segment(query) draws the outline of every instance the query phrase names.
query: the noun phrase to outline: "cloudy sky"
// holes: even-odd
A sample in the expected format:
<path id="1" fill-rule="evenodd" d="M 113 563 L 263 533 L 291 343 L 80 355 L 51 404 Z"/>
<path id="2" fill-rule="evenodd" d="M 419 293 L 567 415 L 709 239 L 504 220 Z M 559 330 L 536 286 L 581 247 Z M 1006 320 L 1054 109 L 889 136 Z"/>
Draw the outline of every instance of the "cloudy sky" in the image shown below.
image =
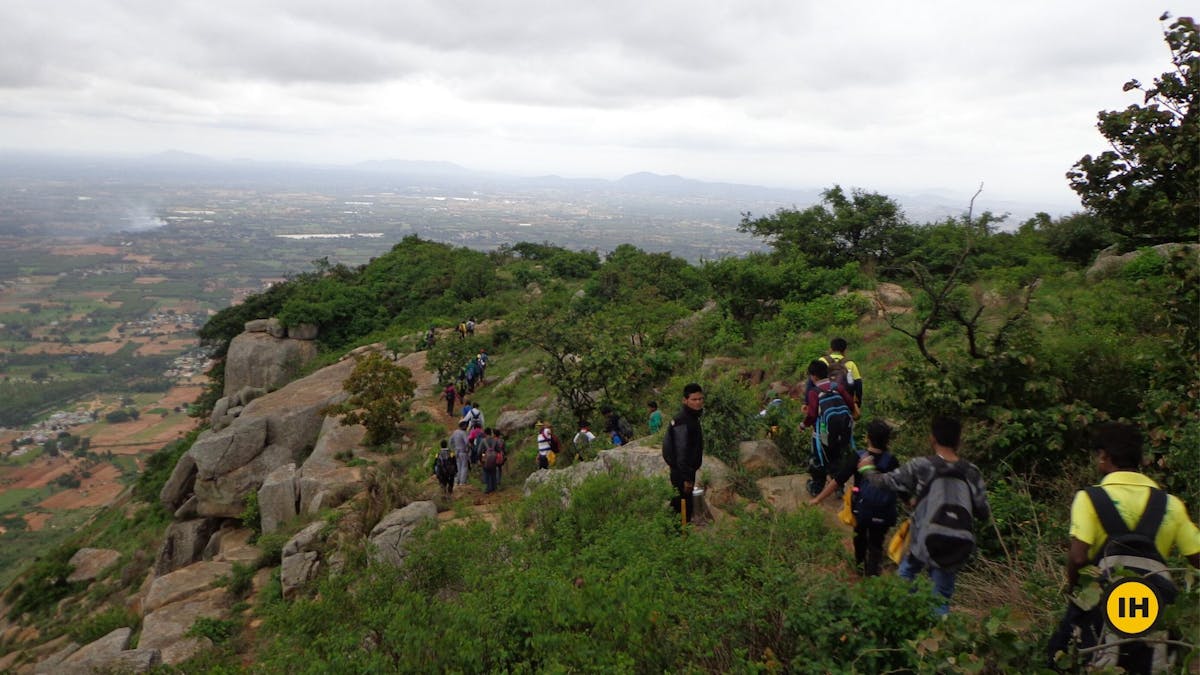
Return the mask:
<path id="1" fill-rule="evenodd" d="M 1062 175 L 1081 155 L 1106 149 L 1094 126 L 1096 112 L 1140 102 L 1121 85 L 1133 76 L 1147 82 L 1170 66 L 1158 16 L 1164 8 L 1185 15 L 1189 9 L 1127 0 L 828 1 L 578 0 L 401 0 L 4 0 L 0 5 L 0 150 L 47 150 L 143 154 L 175 149 L 216 157 L 350 163 L 370 159 L 446 160 L 479 170 L 612 178 L 638 171 L 785 187 L 855 186 L 892 194 L 934 188 L 970 195 L 981 180 L 992 197 L 1077 204 Z"/>

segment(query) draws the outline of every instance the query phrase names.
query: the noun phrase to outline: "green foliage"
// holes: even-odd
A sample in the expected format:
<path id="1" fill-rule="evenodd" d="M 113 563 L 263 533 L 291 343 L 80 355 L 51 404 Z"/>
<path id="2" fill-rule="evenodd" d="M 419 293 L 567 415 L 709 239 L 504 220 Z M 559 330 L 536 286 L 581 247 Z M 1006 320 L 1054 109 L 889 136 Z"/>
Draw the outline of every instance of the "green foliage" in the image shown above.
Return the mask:
<path id="1" fill-rule="evenodd" d="M 1147 248 L 1140 251 L 1136 257 L 1121 270 L 1120 274 L 1121 278 L 1127 281 L 1136 281 L 1161 276 L 1166 268 L 1166 260 L 1157 251 Z"/>
<path id="2" fill-rule="evenodd" d="M 243 510 L 239 517 L 242 526 L 249 528 L 256 534 L 261 534 L 262 530 L 261 513 L 257 490 L 252 490 L 243 498 Z"/>
<path id="3" fill-rule="evenodd" d="M 99 639 L 120 628 L 127 627 L 137 630 L 141 623 L 141 617 L 135 612 L 126 607 L 112 607 L 73 626 L 69 631 L 72 640 L 82 645 L 86 645 Z"/>
<path id="4" fill-rule="evenodd" d="M 1134 79 L 1124 84 L 1124 91 L 1137 90 L 1143 94 L 1143 102 L 1119 111 L 1101 111 L 1097 127 L 1113 149 L 1081 158 L 1066 175 L 1074 191 L 1078 193 L 1085 207 L 1105 220 L 1126 242 L 1135 245 L 1169 242 L 1195 242 L 1200 234 L 1200 151 L 1195 140 L 1200 137 L 1200 116 L 1194 106 L 1200 86 L 1200 32 L 1192 18 L 1179 17 L 1163 33 L 1170 51 L 1173 69 L 1156 78 L 1149 88 Z"/>
<path id="5" fill-rule="evenodd" d="M 230 574 L 221 577 L 214 583 L 218 586 L 225 587 L 233 598 L 240 599 L 245 598 L 252 588 L 254 575 L 259 568 L 255 565 L 249 565 L 234 561 Z"/>
<path id="6" fill-rule="evenodd" d="M 218 646 L 239 633 L 241 625 L 239 621 L 232 619 L 219 619 L 199 616 L 185 634 L 187 637 L 206 638 Z"/>
<path id="7" fill-rule="evenodd" d="M 761 403 L 754 391 L 731 376 L 727 375 L 710 382 L 701 382 L 705 395 L 705 406 L 701 421 L 704 437 L 705 453 L 712 455 L 731 465 L 736 465 L 738 458 L 738 445 L 741 441 L 754 438 L 759 432 L 760 422 L 757 416 Z M 673 391 L 682 391 L 685 381 L 676 379 L 669 388 Z"/>
<path id="8" fill-rule="evenodd" d="M 814 266 L 836 268 L 850 261 L 865 262 L 870 260 L 886 263 L 905 253 L 911 237 L 909 227 L 898 204 L 884 195 L 853 189 L 849 198 L 839 185 L 822 192 L 822 203 L 801 211 L 780 209 L 770 216 L 754 218 L 749 212 L 744 214 L 738 229 L 768 241 L 779 256 L 799 255 Z"/>
<path id="9" fill-rule="evenodd" d="M 201 429 L 195 429 L 182 438 L 168 444 L 147 458 L 143 469 L 137 478 L 132 490 L 133 497 L 138 500 L 153 505 L 159 505 L 159 496 L 163 487 L 171 475 L 177 462 L 191 447 L 200 433 Z"/>
<path id="10" fill-rule="evenodd" d="M 490 347 L 486 338 L 477 335 L 463 339 L 456 336 L 439 340 L 427 351 L 427 368 L 437 373 L 439 382 L 443 384 L 453 383 L 464 367 L 482 350 Z"/>
<path id="11" fill-rule="evenodd" d="M 910 597 L 907 585 L 895 578 L 874 579 L 856 586 L 840 585 L 826 569 L 839 557 L 840 543 L 816 510 L 769 518 L 747 517 L 680 538 L 674 516 L 665 505 L 670 490 L 663 481 L 598 475 L 574 489 L 571 504 L 563 507 L 556 485 L 543 486 L 521 505 L 515 522 L 493 529 L 484 523 L 427 531 L 411 543 L 403 570 L 379 566 L 323 582 L 316 597 L 270 607 L 263 630 L 273 638 L 258 662 L 263 671 L 420 671 L 436 660 L 440 669 L 452 671 L 529 672 L 674 670 L 682 662 L 699 671 L 736 672 L 775 669 L 798 671 L 836 670 L 856 661 L 864 671 L 880 672 L 913 664 L 904 644 L 935 624 L 929 589 Z M 496 589 L 503 589 L 505 602 L 495 602 Z"/>
<path id="12" fill-rule="evenodd" d="M 818 331 L 827 332 L 832 328 L 852 324 L 872 309 L 870 300 L 862 295 L 854 294 L 836 296 L 820 295 L 806 302 L 784 302 L 780 315 L 792 331 Z"/>
<path id="13" fill-rule="evenodd" d="M 368 445 L 379 445 L 387 442 L 398 435 L 407 416 L 411 399 L 415 390 L 415 384 L 410 369 L 398 365 L 384 355 L 377 352 L 372 352 L 359 358 L 350 376 L 343 382 L 343 388 L 351 395 L 343 404 L 329 407 L 330 414 L 343 414 L 342 423 L 346 425 L 362 424 L 367 430 L 365 441 Z"/>
<path id="14" fill-rule="evenodd" d="M 45 612 L 59 601 L 77 591 L 81 584 L 68 582 L 67 578 L 74 569 L 68 562 L 78 549 L 78 545 L 61 545 L 34 561 L 22 579 L 11 585 L 5 597 L 11 609 L 8 614 L 9 620 L 15 620 L 23 614 Z"/>

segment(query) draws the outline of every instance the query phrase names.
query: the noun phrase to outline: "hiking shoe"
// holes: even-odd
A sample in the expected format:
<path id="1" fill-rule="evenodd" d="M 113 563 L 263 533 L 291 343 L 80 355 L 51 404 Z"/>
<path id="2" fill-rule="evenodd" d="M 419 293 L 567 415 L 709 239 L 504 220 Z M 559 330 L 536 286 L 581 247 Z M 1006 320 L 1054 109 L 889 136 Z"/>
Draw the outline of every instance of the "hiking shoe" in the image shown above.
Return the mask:
<path id="1" fill-rule="evenodd" d="M 820 493 L 820 489 L 817 485 L 816 481 L 810 478 L 807 482 L 807 489 L 811 497 L 815 497 Z"/>

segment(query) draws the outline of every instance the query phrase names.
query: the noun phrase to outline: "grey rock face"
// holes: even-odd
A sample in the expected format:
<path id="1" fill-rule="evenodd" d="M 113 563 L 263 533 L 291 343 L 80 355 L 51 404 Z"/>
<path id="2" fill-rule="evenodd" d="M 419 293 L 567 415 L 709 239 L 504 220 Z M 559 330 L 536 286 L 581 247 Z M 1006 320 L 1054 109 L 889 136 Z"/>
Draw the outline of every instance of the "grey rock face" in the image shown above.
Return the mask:
<path id="1" fill-rule="evenodd" d="M 377 549 L 375 558 L 399 567 L 406 556 L 405 543 L 417 527 L 426 522 L 436 522 L 437 508 L 433 502 L 422 501 L 412 503 L 385 516 L 371 531 L 370 539 Z"/>
<path id="2" fill-rule="evenodd" d="M 160 576 L 191 564 L 199 560 L 212 535 L 219 529 L 220 521 L 216 519 L 202 518 L 193 520 L 172 523 L 168 528 L 162 546 L 159 551 L 154 568 L 155 576 Z"/>
<path id="3" fill-rule="evenodd" d="M 268 332 L 241 333 L 231 341 L 226 358 L 226 378 L 224 394 L 229 396 L 247 386 L 270 390 L 280 387 L 295 377 L 303 365 L 317 355 L 317 344 L 308 340 L 290 340 L 283 338 L 287 331 L 280 326 L 278 330 L 281 336 L 275 336 Z"/>

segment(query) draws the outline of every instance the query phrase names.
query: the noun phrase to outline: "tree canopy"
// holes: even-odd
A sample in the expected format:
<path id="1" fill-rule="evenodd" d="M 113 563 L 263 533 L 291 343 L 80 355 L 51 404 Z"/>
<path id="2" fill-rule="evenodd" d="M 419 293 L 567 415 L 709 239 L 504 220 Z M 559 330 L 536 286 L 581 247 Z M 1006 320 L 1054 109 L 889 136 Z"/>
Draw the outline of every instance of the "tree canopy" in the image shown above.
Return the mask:
<path id="1" fill-rule="evenodd" d="M 1086 208 L 1106 220 L 1113 231 L 1135 246 L 1178 241 L 1196 241 L 1200 224 L 1200 128 L 1200 114 L 1194 105 L 1200 85 L 1200 36 L 1193 18 L 1183 17 L 1174 21 L 1164 32 L 1174 69 L 1161 75 L 1148 87 L 1135 79 L 1126 82 L 1123 89 L 1143 91 L 1143 102 L 1119 111 L 1103 111 L 1098 114 L 1098 129 L 1113 148 L 1095 156 L 1085 155 L 1067 173 L 1068 180 Z"/>

